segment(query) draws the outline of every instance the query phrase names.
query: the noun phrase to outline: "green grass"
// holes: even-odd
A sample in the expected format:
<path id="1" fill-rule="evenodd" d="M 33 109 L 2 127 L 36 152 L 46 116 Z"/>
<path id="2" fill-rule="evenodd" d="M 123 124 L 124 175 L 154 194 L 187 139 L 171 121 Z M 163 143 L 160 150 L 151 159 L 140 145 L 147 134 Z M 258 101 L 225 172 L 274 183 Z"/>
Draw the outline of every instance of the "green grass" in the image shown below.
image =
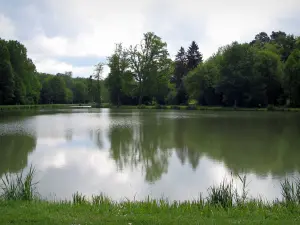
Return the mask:
<path id="1" fill-rule="evenodd" d="M 0 105 L 0 111 L 4 111 L 21 110 L 25 110 L 42 109 L 55 109 L 68 108 L 72 107 L 81 106 L 80 104 L 39 104 L 35 105 Z M 81 104 L 84 105 L 86 104 Z"/>
<path id="2" fill-rule="evenodd" d="M 48 104 L 26 105 L 0 105 L 0 111 L 24 110 L 43 109 L 60 109 L 74 107 L 79 106 L 77 107 L 84 106 L 90 106 L 93 108 L 110 108 L 115 109 L 113 108 L 128 109 L 146 109 L 151 110 L 149 109 L 171 110 L 191 110 L 214 111 L 272 111 L 295 112 L 300 112 L 300 108 L 295 108 L 277 107 L 271 106 L 264 108 L 247 108 L 233 107 L 211 106 L 200 106 L 195 104 L 183 105 L 158 105 L 160 104 L 152 105 L 122 105 L 118 107 L 110 104 L 111 103 L 102 103 L 101 105 L 93 104 Z"/>
<path id="3" fill-rule="evenodd" d="M 118 107 L 112 105 L 106 104 L 100 107 L 105 108 L 110 108 L 131 109 L 144 109 L 148 110 L 152 109 L 169 110 L 192 110 L 213 111 L 273 111 L 292 112 L 300 112 L 300 108 L 294 108 L 276 107 L 256 108 L 227 107 L 219 106 L 201 106 L 192 104 L 190 105 L 123 105 Z"/>
<path id="4" fill-rule="evenodd" d="M 219 185 L 212 186 L 208 191 L 208 197 L 204 198 L 200 197 L 192 201 L 169 201 L 166 199 L 152 199 L 149 197 L 142 201 L 132 201 L 126 200 L 118 201 L 114 201 L 102 194 L 93 196 L 89 198 L 77 192 L 73 196 L 72 201 L 56 201 L 50 202 L 34 197 L 33 191 L 36 185 L 33 181 L 35 171 L 32 166 L 30 170 L 24 177 L 21 173 L 15 179 L 2 180 L 3 193 L 0 199 L 0 224 L 18 224 L 22 225 L 37 224 L 51 224 L 55 225 L 62 224 L 124 224 L 128 225 L 141 224 L 229 224 L 300 224 L 300 181 L 285 180 L 282 184 L 282 200 L 278 200 L 270 203 L 259 200 L 247 198 L 247 186 L 246 177 L 239 177 L 243 185 L 242 193 L 240 195 L 236 190 L 232 180 L 228 181 L 225 180 Z M 20 194 L 12 194 L 14 192 Z"/>
<path id="5" fill-rule="evenodd" d="M 0 209 L 1 213 L 0 220 L 0 224 L 18 224 L 22 225 L 37 224 L 50 224 L 54 225 L 63 224 L 113 224 L 117 225 L 122 224 L 152 224 L 247 224 L 300 224 L 300 212 L 299 208 L 290 208 L 279 205 L 269 206 L 256 203 L 248 203 L 242 207 L 233 207 L 228 209 L 207 205 L 203 205 L 198 202 L 183 202 L 179 203 L 175 202 L 171 203 L 159 201 L 129 202 L 115 203 L 106 203 L 97 205 L 93 204 L 78 204 L 76 205 L 68 203 L 53 203 L 41 201 L 32 202 L 16 201 L 5 201 L 0 203 Z"/>

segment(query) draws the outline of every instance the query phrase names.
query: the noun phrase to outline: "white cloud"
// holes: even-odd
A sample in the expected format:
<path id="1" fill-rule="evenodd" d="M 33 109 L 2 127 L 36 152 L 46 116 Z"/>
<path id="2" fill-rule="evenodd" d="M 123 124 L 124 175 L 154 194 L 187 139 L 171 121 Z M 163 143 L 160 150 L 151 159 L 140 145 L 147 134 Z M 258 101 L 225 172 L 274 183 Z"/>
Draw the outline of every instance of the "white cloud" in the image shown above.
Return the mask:
<path id="1" fill-rule="evenodd" d="M 204 53 L 205 58 L 209 57 L 212 53 L 216 52 L 218 48 L 234 41 L 248 41 L 254 38 L 256 34 L 262 31 L 270 32 L 273 30 L 283 29 L 285 31 L 284 27 L 280 27 L 279 21 L 284 18 L 288 18 L 292 15 L 296 16 L 300 8 L 300 1 L 296 0 L 289 0 L 275 3 L 270 0 L 256 0 L 248 1 L 228 0 L 224 1 L 218 0 L 207 1 L 189 0 L 165 0 L 163 6 L 169 10 L 154 11 L 159 7 L 158 1 L 154 1 L 151 10 L 152 11 L 148 13 L 154 17 L 148 18 L 147 21 L 152 30 L 158 30 L 162 36 L 172 43 L 171 53 L 178 50 L 180 45 L 189 43 L 193 40 L 199 43 L 200 50 Z M 165 33 L 161 25 L 166 26 L 167 22 L 168 28 Z M 168 30 L 176 31 L 174 35 L 170 36 Z M 159 19 L 163 17 L 164 21 Z"/>
<path id="2" fill-rule="evenodd" d="M 115 47 L 115 43 L 123 42 L 126 45 L 134 44 L 139 41 L 145 31 L 143 25 L 144 16 L 143 15 L 141 9 L 144 6 L 131 0 L 131 4 L 115 1 L 83 1 L 77 0 L 73 1 L 67 0 L 62 2 L 60 1 L 52 0 L 47 3 L 51 10 L 55 11 L 56 15 L 60 18 L 77 24 L 81 31 L 76 36 L 70 37 L 65 36 L 63 33 L 53 37 L 47 37 L 44 32 L 40 34 L 33 39 L 27 41 L 28 48 L 30 48 L 32 54 L 39 54 L 56 57 L 57 56 L 92 56 L 105 57 L 111 54 Z M 67 24 L 65 29 L 68 29 Z"/>
<path id="3" fill-rule="evenodd" d="M 15 37 L 15 28 L 13 22 L 7 17 L 2 14 L 0 14 L 0 30 L 1 38 L 6 39 L 14 39 Z"/>
<path id="4" fill-rule="evenodd" d="M 34 62 L 38 71 L 41 72 L 53 74 L 66 72 L 67 71 L 72 71 L 75 77 L 79 76 L 80 77 L 88 77 L 93 74 L 94 68 L 94 66 L 78 66 L 63 62 L 59 61 L 54 58 L 47 58 L 49 59 L 38 60 L 34 60 Z M 103 75 L 102 73 L 103 78 L 107 77 L 107 76 L 109 72 L 109 67 L 105 65 L 103 71 Z"/>
<path id="5" fill-rule="evenodd" d="M 91 73 L 93 70 L 94 69 L 90 66 L 84 67 L 78 67 L 74 65 L 63 62 L 61 62 L 54 59 L 56 58 L 47 58 L 49 59 L 44 59 L 39 61 L 35 61 L 35 65 L 36 65 L 38 71 L 46 73 L 54 74 L 58 73 L 62 73 L 66 71 L 72 71 L 75 76 L 79 76 L 88 77 Z"/>

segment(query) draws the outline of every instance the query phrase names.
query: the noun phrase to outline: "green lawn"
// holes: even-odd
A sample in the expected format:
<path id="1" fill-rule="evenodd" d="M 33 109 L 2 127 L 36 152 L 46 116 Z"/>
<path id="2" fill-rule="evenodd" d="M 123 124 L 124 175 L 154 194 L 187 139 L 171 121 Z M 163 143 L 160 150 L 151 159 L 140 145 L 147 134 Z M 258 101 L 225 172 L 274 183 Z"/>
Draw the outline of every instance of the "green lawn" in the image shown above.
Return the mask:
<path id="1" fill-rule="evenodd" d="M 133 224 L 200 224 L 300 224 L 300 207 L 292 208 L 277 206 L 262 206 L 254 205 L 249 203 L 242 207 L 235 207 L 226 209 L 195 204 L 170 205 L 168 206 L 165 205 L 159 206 L 155 203 L 144 202 L 111 204 L 104 203 L 99 205 L 85 204 L 55 203 L 41 202 L 4 201 L 0 203 L 0 224 L 18 224 L 22 225 L 37 224 L 51 224 L 55 225 L 68 224 L 68 225 L 75 224 L 85 225 L 92 224 L 127 224 L 125 225 Z"/>

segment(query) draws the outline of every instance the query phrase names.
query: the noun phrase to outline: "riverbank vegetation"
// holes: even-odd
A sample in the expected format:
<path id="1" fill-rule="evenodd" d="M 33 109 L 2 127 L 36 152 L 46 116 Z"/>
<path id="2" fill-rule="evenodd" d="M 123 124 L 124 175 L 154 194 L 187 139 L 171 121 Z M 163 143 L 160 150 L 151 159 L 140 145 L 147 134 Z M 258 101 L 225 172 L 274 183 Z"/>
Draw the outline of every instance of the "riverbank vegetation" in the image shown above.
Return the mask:
<path id="1" fill-rule="evenodd" d="M 108 64 L 111 70 L 106 82 L 108 87 L 111 102 L 115 104 L 133 104 L 137 102 L 132 99 L 138 99 L 139 104 L 158 105 L 187 105 L 193 102 L 205 106 L 253 107 L 260 107 L 289 106 L 300 107 L 299 77 L 300 65 L 298 60 L 300 49 L 300 38 L 279 31 L 272 32 L 270 36 L 264 32 L 258 33 L 250 43 L 242 43 L 234 42 L 221 48 L 213 55 L 204 61 L 198 45 L 193 41 L 186 51 L 184 47 L 180 48 L 174 61 L 169 59 L 167 51 L 167 44 L 159 37 L 152 33 L 145 34 L 141 44 L 124 49 L 122 45 L 117 45 L 115 52 L 108 60 Z"/>
<path id="2" fill-rule="evenodd" d="M 17 175 L 6 174 L 2 179 L 1 188 L 0 209 L 2 213 L 0 219 L 0 224 L 73 224 L 197 224 L 201 223 L 210 224 L 231 224 L 235 223 L 244 224 L 298 224 L 300 221 L 300 182 L 286 179 L 281 184 L 282 194 L 281 199 L 277 199 L 272 202 L 266 202 L 261 199 L 253 199 L 248 197 L 247 182 L 246 177 L 238 176 L 242 185 L 242 190 L 238 191 L 232 180 L 225 180 L 219 185 L 215 185 L 208 189 L 208 198 L 203 198 L 200 194 L 199 198 L 192 201 L 169 201 L 166 199 L 152 199 L 149 197 L 143 201 L 131 201 L 127 199 L 119 201 L 114 201 L 102 194 L 93 196 L 89 198 L 79 193 L 74 193 L 71 201 L 50 201 L 42 200 L 38 195 L 34 181 L 35 170 L 31 166 L 29 172 L 23 176 L 23 172 Z"/>
<path id="3" fill-rule="evenodd" d="M 264 32 L 259 33 L 248 43 L 242 43 L 234 42 L 219 49 L 216 53 L 204 60 L 201 51 L 201 46 L 194 41 L 188 46 L 180 47 L 175 59 L 171 59 L 166 43 L 158 36 L 151 32 L 145 33 L 143 38 L 139 44 L 132 46 L 124 46 L 117 44 L 114 53 L 108 57 L 106 64 L 111 69 L 106 79 L 102 78 L 104 62 L 97 64 L 93 75 L 87 74 L 85 78 L 73 78 L 71 71 L 54 75 L 38 72 L 33 62 L 27 55 L 27 48 L 17 41 L 0 40 L 0 105 L 13 105 L 91 103 L 99 106 L 104 102 L 108 102 L 114 105 L 191 105 L 253 108 L 274 107 L 300 107 L 300 38 L 281 31 L 274 31 L 269 35 Z"/>

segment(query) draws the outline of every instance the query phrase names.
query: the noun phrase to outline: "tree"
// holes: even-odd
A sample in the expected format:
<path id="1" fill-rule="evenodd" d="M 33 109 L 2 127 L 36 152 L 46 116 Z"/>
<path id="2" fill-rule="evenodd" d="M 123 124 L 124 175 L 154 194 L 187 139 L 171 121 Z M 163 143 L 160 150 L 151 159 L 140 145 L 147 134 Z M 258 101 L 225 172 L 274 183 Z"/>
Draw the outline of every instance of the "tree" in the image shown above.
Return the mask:
<path id="1" fill-rule="evenodd" d="M 0 39 L 0 104 L 11 104 L 13 103 L 14 95 L 14 76 L 11 64 L 10 63 L 10 55 L 5 41 Z"/>
<path id="2" fill-rule="evenodd" d="M 17 41 L 13 41 L 11 40 L 7 42 L 7 46 L 10 54 L 10 61 L 13 69 L 15 86 L 14 93 L 14 102 L 18 104 L 24 104 L 27 102 L 26 99 L 26 92 L 27 92 L 25 83 L 29 84 L 29 76 L 30 76 L 27 72 L 25 68 L 25 66 L 27 59 L 27 51 L 24 45 L 23 45 Z M 28 89 L 30 89 L 29 86 Z"/>
<path id="3" fill-rule="evenodd" d="M 94 77 L 96 80 L 96 85 L 97 85 L 96 87 L 95 102 L 100 105 L 101 103 L 101 86 L 100 81 L 102 78 L 103 69 L 104 65 L 103 63 L 99 63 L 95 66 Z"/>
<path id="4" fill-rule="evenodd" d="M 187 71 L 187 58 L 185 50 L 182 46 L 175 57 L 175 63 L 174 74 L 172 77 L 172 82 L 175 83 L 177 89 L 178 88 L 182 85 L 182 80 L 185 75 L 186 75 Z"/>
<path id="5" fill-rule="evenodd" d="M 149 32 L 144 34 L 144 37 L 139 45 L 134 46 L 136 47 L 130 46 L 128 53 L 129 55 L 129 63 L 131 71 L 132 71 L 133 77 L 136 81 L 138 85 L 138 92 L 139 98 L 138 103 L 141 104 L 145 93 L 151 84 L 149 81 L 154 79 L 152 76 L 158 72 L 165 70 L 166 65 L 164 64 L 168 59 L 169 55 L 167 49 L 167 44 L 161 40 L 161 38 L 151 32 Z"/>
<path id="6" fill-rule="evenodd" d="M 26 61 L 25 65 L 25 69 L 28 77 L 27 82 L 24 84 L 27 85 L 26 90 L 27 88 L 26 94 L 27 92 L 26 98 L 27 104 L 38 104 L 40 99 L 40 95 L 41 89 L 42 87 L 40 82 L 38 76 L 35 65 L 34 64 L 31 59 L 28 58 Z"/>
<path id="7" fill-rule="evenodd" d="M 259 47 L 263 47 L 265 44 L 269 43 L 271 39 L 270 38 L 266 32 L 260 32 L 260 33 L 256 35 L 254 40 L 251 43 L 250 41 L 250 45 L 255 45 Z"/>
<path id="8" fill-rule="evenodd" d="M 67 90 L 66 85 L 62 77 L 60 76 L 54 76 L 49 79 L 49 83 L 50 99 L 53 101 L 50 103 L 58 104 L 62 104 L 66 103 L 67 99 Z"/>
<path id="9" fill-rule="evenodd" d="M 230 106 L 257 106 L 260 104 L 265 104 L 265 101 L 262 96 L 264 96 L 264 87 L 259 78 L 254 72 L 253 66 L 255 61 L 255 48 L 253 48 L 248 44 L 240 44 L 235 42 L 227 46 L 220 51 L 222 55 L 221 66 L 221 77 L 219 82 L 216 88 L 217 92 L 223 96 L 223 104 Z"/>
<path id="10" fill-rule="evenodd" d="M 295 106 L 300 106 L 300 51 L 299 49 L 295 49 L 291 54 L 287 60 L 285 64 L 285 73 L 284 82 L 285 88 L 288 98 L 289 102 L 290 100 L 290 105 Z"/>
<path id="11" fill-rule="evenodd" d="M 186 75 L 188 71 L 187 66 L 188 61 L 187 58 L 186 53 L 183 47 L 181 47 L 176 56 L 175 61 L 175 65 L 174 74 L 172 78 L 172 81 L 173 83 L 174 81 L 177 92 L 176 97 L 177 101 L 176 102 L 177 104 L 186 103 L 188 98 L 187 99 L 187 94 L 184 86 L 183 79 Z"/>
<path id="12" fill-rule="evenodd" d="M 271 37 L 271 42 L 275 45 L 279 52 L 281 56 L 281 60 L 284 62 L 286 61 L 293 50 L 296 46 L 296 40 L 294 36 L 292 35 L 288 35 L 284 32 L 280 31 L 276 32 L 273 31 L 270 37 Z"/>
<path id="13" fill-rule="evenodd" d="M 92 103 L 93 102 L 95 101 L 94 96 L 93 81 L 93 75 L 90 75 L 88 79 L 88 86 L 87 84 L 88 88 L 88 93 L 89 99 Z"/>
<path id="14" fill-rule="evenodd" d="M 88 90 L 87 86 L 83 80 L 76 80 L 75 82 L 74 80 L 73 95 L 73 99 L 74 103 L 84 103 L 88 101 Z"/>
<path id="15" fill-rule="evenodd" d="M 123 49 L 122 44 L 117 44 L 116 47 L 114 54 L 110 57 L 108 57 L 108 65 L 110 69 L 110 72 L 107 78 L 106 83 L 109 93 L 111 102 L 119 106 L 121 103 L 122 96 L 127 95 L 128 95 L 130 91 L 130 87 L 132 86 L 132 81 L 133 81 L 131 72 L 129 70 L 129 65 L 128 52 Z"/>
<path id="16" fill-rule="evenodd" d="M 205 63 L 198 65 L 198 67 L 188 73 L 184 80 L 185 82 L 185 86 L 190 97 L 197 100 L 199 104 L 204 105 L 216 105 L 220 104 L 220 95 L 216 93 L 215 88 L 220 78 L 220 66 L 219 62 L 220 58 L 220 55 L 216 55 L 216 56 L 209 58 Z"/>
<path id="17" fill-rule="evenodd" d="M 195 41 L 193 41 L 190 46 L 187 52 L 187 70 L 190 71 L 194 69 L 198 66 L 198 64 L 202 62 L 203 61 L 202 57 L 203 58 L 202 54 L 199 52 L 199 48 Z"/>
<path id="18" fill-rule="evenodd" d="M 261 81 L 265 86 L 266 104 L 271 104 L 273 105 L 278 104 L 278 100 L 279 98 L 282 93 L 282 87 L 281 85 L 283 77 L 283 66 L 278 55 L 270 51 L 264 50 L 260 51 L 259 50 L 256 54 L 255 64 L 253 65 L 254 69 L 254 73 L 261 77 Z"/>
<path id="19" fill-rule="evenodd" d="M 69 104 L 72 103 L 73 103 L 73 92 L 68 88 L 66 88 L 65 93 L 65 102 Z"/>
<path id="20" fill-rule="evenodd" d="M 64 73 L 57 73 L 56 76 L 60 76 L 64 81 L 66 85 L 67 88 L 72 89 L 73 89 L 73 80 L 72 75 L 73 75 L 72 71 L 67 71 Z"/>

